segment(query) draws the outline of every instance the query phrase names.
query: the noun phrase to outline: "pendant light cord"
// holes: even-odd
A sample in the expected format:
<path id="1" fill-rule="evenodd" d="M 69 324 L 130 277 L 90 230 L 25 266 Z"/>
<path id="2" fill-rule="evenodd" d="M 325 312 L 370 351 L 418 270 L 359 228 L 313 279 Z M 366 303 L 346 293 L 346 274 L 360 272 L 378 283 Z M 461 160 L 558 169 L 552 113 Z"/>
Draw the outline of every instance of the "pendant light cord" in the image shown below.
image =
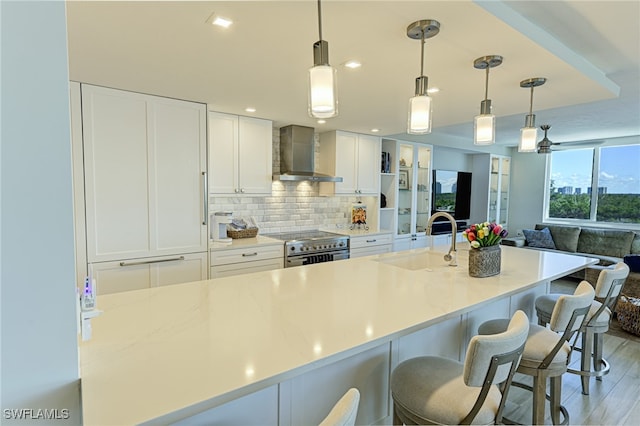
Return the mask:
<path id="1" fill-rule="evenodd" d="M 319 35 L 319 40 L 322 40 L 322 28 L 321 9 L 321 0 L 318 0 L 317 5 L 318 3 L 318 17 Z"/>

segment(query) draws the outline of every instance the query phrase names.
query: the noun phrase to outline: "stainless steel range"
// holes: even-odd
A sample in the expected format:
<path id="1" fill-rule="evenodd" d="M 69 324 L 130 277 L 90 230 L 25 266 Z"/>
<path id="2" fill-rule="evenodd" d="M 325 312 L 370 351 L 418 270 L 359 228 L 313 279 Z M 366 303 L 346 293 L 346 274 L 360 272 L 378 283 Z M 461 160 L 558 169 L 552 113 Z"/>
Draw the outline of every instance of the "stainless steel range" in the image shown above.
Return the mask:
<path id="1" fill-rule="evenodd" d="M 290 233 L 270 234 L 266 234 L 265 236 L 278 239 L 285 242 L 285 252 L 284 267 L 290 267 L 339 260 L 349 258 L 349 236 L 322 231 L 312 230 L 314 231 L 303 231 Z"/>

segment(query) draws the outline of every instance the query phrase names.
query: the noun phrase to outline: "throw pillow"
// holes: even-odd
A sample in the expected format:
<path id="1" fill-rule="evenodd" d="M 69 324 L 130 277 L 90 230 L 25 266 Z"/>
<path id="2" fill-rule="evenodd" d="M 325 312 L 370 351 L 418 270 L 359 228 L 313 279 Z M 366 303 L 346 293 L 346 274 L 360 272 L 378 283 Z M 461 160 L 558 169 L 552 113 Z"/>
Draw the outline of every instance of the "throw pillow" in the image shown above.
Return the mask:
<path id="1" fill-rule="evenodd" d="M 636 254 L 632 254 L 624 256 L 624 263 L 628 265 L 630 270 L 633 272 L 639 272 L 640 274 L 640 255 Z"/>
<path id="2" fill-rule="evenodd" d="M 537 248 L 556 249 L 554 241 L 548 228 L 544 228 L 541 230 L 530 230 L 524 229 L 523 232 L 525 236 L 526 242 L 528 246 Z"/>
<path id="3" fill-rule="evenodd" d="M 557 250 L 572 252 L 577 252 L 578 244 L 581 228 L 577 226 L 557 225 L 550 225 L 536 224 L 535 229 L 537 230 L 541 230 L 548 227 Z"/>

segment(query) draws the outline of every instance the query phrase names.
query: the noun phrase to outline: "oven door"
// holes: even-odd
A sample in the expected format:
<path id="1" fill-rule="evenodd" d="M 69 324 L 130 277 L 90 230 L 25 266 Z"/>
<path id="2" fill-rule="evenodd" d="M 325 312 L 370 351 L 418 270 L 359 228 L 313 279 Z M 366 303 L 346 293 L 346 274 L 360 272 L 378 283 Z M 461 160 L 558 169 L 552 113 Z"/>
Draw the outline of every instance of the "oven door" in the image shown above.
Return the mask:
<path id="1" fill-rule="evenodd" d="M 322 253 L 312 254 L 307 254 L 292 256 L 287 257 L 285 263 L 285 267 L 290 267 L 320 263 L 328 262 L 337 260 L 348 259 L 349 257 L 349 250 L 342 250 L 340 251 L 326 252 Z"/>

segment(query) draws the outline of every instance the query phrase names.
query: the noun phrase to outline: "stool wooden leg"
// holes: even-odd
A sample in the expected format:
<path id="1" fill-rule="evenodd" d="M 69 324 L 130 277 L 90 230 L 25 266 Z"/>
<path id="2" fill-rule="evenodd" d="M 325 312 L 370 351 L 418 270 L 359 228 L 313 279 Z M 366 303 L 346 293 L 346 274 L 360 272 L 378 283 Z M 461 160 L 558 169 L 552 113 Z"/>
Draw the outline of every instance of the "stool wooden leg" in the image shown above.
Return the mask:
<path id="1" fill-rule="evenodd" d="M 556 376 L 550 378 L 550 409 L 552 422 L 555 426 L 560 424 L 560 420 L 561 392 L 562 376 Z"/>
<path id="2" fill-rule="evenodd" d="M 532 425 L 539 425 L 544 424 L 545 416 L 546 392 L 546 376 L 538 372 L 533 378 L 533 386 L 532 391 L 533 397 L 532 406 Z"/>
<path id="3" fill-rule="evenodd" d="M 587 330 L 582 332 L 582 341 L 581 364 L 581 372 L 587 372 L 591 371 L 591 366 L 592 352 L 594 348 L 593 337 L 593 333 Z M 589 395 L 589 386 L 590 376 L 586 375 L 581 375 L 582 393 L 585 395 Z"/>
<path id="4" fill-rule="evenodd" d="M 595 333 L 593 341 L 593 346 L 594 348 L 593 355 L 594 371 L 601 371 L 603 366 L 602 349 L 603 351 L 603 333 Z M 596 380 L 602 381 L 602 376 L 596 376 Z"/>

